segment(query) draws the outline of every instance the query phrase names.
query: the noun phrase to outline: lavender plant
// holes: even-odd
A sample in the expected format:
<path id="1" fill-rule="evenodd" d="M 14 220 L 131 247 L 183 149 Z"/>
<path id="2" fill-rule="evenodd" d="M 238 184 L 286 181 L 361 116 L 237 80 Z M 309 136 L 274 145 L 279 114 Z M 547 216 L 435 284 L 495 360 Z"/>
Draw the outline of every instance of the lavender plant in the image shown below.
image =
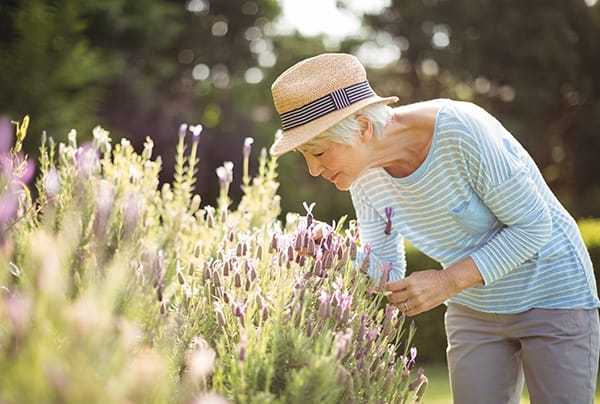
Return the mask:
<path id="1" fill-rule="evenodd" d="M 234 210 L 227 194 L 234 168 L 228 164 L 218 174 L 222 193 L 216 207 L 202 205 L 194 186 L 198 155 L 197 140 L 186 150 L 186 136 L 200 137 L 201 126 L 180 127 L 174 182 L 159 186 L 160 159 L 152 159 L 152 141 L 148 138 L 140 155 L 125 138 L 114 146 L 107 131 L 95 127 L 91 143 L 78 145 L 75 131 L 69 134 L 68 144 L 57 144 L 44 136 L 40 149 L 38 198 L 30 200 L 20 147 L 27 125 L 24 119 L 12 150 L 3 152 L 0 197 L 2 212 L 0 247 L 0 402 L 163 402 L 182 403 L 419 402 L 428 382 L 420 369 L 415 375 L 416 351 L 410 346 L 415 330 L 362 271 L 355 261 L 359 240 L 354 223 L 341 220 L 318 239 L 314 238 L 313 206 L 306 206 L 306 216 L 290 215 L 281 223 L 275 160 L 260 152 L 258 174 L 251 179 L 248 169 L 252 140 L 243 142 L 243 198 Z"/>

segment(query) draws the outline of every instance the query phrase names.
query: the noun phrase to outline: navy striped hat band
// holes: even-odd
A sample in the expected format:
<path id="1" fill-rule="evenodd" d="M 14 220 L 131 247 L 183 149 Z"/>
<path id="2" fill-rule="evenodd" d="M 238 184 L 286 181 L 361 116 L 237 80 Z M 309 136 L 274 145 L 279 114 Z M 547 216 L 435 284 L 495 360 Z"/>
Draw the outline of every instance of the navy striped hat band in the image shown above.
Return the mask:
<path id="1" fill-rule="evenodd" d="M 344 88 L 339 89 L 305 105 L 290 111 L 281 114 L 282 129 L 285 131 L 300 126 L 324 116 L 332 112 L 345 108 L 354 103 L 366 98 L 376 95 L 367 81 L 364 81 Z"/>

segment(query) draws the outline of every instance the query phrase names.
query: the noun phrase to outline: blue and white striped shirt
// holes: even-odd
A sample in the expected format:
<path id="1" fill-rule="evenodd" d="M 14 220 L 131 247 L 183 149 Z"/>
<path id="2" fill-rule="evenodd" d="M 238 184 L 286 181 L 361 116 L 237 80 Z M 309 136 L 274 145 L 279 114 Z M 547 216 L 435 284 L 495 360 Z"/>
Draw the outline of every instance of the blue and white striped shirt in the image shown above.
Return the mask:
<path id="1" fill-rule="evenodd" d="M 394 264 L 390 279 L 402 278 L 405 272 L 404 238 L 421 251 L 437 261 L 445 268 L 468 257 L 474 260 L 484 279 L 484 285 L 466 289 L 449 300 L 483 312 L 516 313 L 533 308 L 592 308 L 600 306 L 591 260 L 574 220 L 552 193 L 531 157 L 501 123 L 483 109 L 471 103 L 440 99 L 441 107 L 437 115 L 431 148 L 423 164 L 408 177 L 393 178 L 382 168 L 370 169 L 352 184 L 350 191 L 358 222 L 361 242 L 372 244 L 372 265 L 369 273 L 377 278 L 384 262 Z M 385 208 L 393 208 L 391 234 L 385 235 Z"/>

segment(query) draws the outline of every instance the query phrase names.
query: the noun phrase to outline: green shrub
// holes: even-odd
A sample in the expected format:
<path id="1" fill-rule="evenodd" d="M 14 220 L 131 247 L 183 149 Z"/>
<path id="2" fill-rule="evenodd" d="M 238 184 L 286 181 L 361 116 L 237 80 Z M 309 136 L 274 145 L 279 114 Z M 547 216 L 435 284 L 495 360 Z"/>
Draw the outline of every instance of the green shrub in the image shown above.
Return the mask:
<path id="1" fill-rule="evenodd" d="M 40 150 L 39 196 L 34 201 L 25 183 L 32 164 L 19 151 L 27 126 L 27 119 L 18 128 L 17 143 L 9 153 L 2 155 L 0 180 L 0 403 L 81 402 L 187 403 L 192 402 L 286 403 L 325 402 L 406 402 L 421 399 L 428 381 L 421 371 L 413 374 L 416 353 L 411 343 L 415 328 L 355 269 L 352 260 L 356 237 L 352 225 L 344 231 L 341 223 L 317 244 L 307 236 L 312 227 L 310 211 L 302 221 L 298 215 L 289 215 L 285 223 L 280 222 L 275 162 L 261 153 L 258 176 L 249 178 L 246 161 L 243 168 L 243 197 L 236 210 L 231 209 L 228 191 L 233 175 L 231 163 L 217 169 L 222 193 L 216 207 L 201 206 L 200 196 L 194 193 L 197 141 L 186 154 L 187 127 L 181 126 L 174 182 L 159 187 L 160 160 L 152 160 L 152 141 L 148 139 L 141 154 L 137 154 L 126 139 L 113 147 L 107 132 L 96 127 L 91 145 L 78 145 L 75 132 L 69 133 L 69 143 L 56 145 L 44 138 Z M 249 141 L 244 146 L 244 160 L 249 157 Z"/>
<path id="2" fill-rule="evenodd" d="M 578 224 L 593 264 L 597 282 L 600 280 L 600 219 L 593 219 L 589 218 L 578 221 Z M 600 284 L 597 284 L 598 289 L 600 293 Z"/>

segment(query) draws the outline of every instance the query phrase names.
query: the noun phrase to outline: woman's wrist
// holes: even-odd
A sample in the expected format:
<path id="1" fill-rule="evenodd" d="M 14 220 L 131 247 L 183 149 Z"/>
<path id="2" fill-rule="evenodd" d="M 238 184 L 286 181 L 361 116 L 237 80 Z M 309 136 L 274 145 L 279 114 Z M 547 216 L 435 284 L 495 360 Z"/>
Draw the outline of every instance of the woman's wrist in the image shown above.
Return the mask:
<path id="1" fill-rule="evenodd" d="M 477 266 L 472 258 L 469 257 L 450 266 L 443 271 L 445 275 L 448 292 L 453 296 L 468 288 L 484 284 L 483 278 Z"/>

